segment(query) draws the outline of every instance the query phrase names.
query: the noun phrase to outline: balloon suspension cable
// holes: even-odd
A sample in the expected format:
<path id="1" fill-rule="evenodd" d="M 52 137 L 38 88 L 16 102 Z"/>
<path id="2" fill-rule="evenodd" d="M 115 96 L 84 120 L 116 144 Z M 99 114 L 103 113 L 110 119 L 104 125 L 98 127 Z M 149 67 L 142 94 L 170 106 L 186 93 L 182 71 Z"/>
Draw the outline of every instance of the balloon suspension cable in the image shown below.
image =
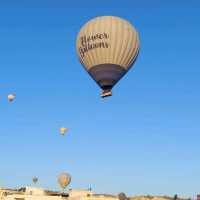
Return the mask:
<path id="1" fill-rule="evenodd" d="M 112 91 L 109 89 L 105 90 L 103 90 L 101 94 L 102 99 L 103 98 L 107 97 L 112 96 Z"/>

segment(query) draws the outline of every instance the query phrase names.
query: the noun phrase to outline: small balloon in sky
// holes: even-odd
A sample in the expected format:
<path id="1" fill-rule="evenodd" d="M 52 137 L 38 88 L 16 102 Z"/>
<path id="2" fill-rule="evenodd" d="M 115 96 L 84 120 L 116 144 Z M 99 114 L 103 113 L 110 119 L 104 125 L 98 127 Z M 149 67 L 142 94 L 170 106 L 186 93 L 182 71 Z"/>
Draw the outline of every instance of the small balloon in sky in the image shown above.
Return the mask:
<path id="1" fill-rule="evenodd" d="M 61 127 L 60 130 L 60 134 L 64 136 L 68 130 L 67 128 L 63 127 Z"/>
<path id="2" fill-rule="evenodd" d="M 11 102 L 16 98 L 16 94 L 9 94 L 7 97 L 9 102 Z"/>
<path id="3" fill-rule="evenodd" d="M 122 192 L 118 194 L 118 199 L 121 200 L 128 200 L 128 199 L 124 192 Z"/>
<path id="4" fill-rule="evenodd" d="M 35 177 L 35 175 L 32 179 L 32 180 L 35 185 L 38 181 L 38 177 Z"/>

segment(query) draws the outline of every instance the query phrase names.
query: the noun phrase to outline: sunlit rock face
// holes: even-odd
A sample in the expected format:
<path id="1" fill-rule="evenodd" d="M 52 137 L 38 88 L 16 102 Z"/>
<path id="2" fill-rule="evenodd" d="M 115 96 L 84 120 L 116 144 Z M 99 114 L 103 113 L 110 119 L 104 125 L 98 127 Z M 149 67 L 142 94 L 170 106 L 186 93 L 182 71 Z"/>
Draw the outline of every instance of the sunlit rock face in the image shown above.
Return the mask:
<path id="1" fill-rule="evenodd" d="M 119 193 L 118 195 L 102 194 L 96 194 L 94 193 L 90 190 L 81 190 L 69 189 L 68 193 L 59 192 L 46 190 L 42 188 L 30 187 L 23 187 L 25 188 L 15 189 L 1 189 L 0 187 L 0 200 L 118 200 L 122 199 L 127 200 L 173 200 L 175 199 L 170 197 L 164 196 L 149 196 L 151 195 L 143 196 L 139 196 L 129 197 L 127 196 L 123 193 Z M 179 198 L 176 200 L 185 200 Z"/>
<path id="2" fill-rule="evenodd" d="M 148 195 L 144 196 L 139 196 L 129 197 L 129 200 L 172 200 L 173 198 L 166 196 L 153 196 Z"/>

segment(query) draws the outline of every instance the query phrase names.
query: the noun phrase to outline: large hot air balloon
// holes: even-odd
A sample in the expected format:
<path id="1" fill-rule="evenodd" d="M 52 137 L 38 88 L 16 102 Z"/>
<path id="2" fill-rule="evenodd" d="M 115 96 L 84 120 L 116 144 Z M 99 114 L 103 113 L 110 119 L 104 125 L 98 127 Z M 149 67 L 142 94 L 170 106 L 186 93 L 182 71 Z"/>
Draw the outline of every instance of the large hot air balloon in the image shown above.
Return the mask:
<path id="1" fill-rule="evenodd" d="M 60 134 L 64 136 L 65 134 L 68 130 L 67 128 L 63 127 L 61 127 L 60 130 Z"/>
<path id="2" fill-rule="evenodd" d="M 58 182 L 60 186 L 63 190 L 63 192 L 65 188 L 70 184 L 71 180 L 71 175 L 67 173 L 61 173 L 58 177 Z"/>
<path id="3" fill-rule="evenodd" d="M 38 178 L 37 177 L 33 177 L 32 180 L 35 185 L 38 181 Z"/>
<path id="4" fill-rule="evenodd" d="M 7 97 L 9 102 L 11 102 L 15 99 L 16 95 L 17 94 L 9 94 Z"/>
<path id="5" fill-rule="evenodd" d="M 134 27 L 127 21 L 118 17 L 110 16 L 101 16 L 93 19 L 86 23 L 81 29 L 77 37 L 76 46 L 77 51 L 79 59 L 81 63 L 90 75 L 102 89 L 103 91 L 101 96 L 104 97 L 113 95 L 111 91 L 113 87 L 126 73 L 131 67 L 134 63 L 136 59 L 139 52 L 139 39 L 138 34 Z"/>

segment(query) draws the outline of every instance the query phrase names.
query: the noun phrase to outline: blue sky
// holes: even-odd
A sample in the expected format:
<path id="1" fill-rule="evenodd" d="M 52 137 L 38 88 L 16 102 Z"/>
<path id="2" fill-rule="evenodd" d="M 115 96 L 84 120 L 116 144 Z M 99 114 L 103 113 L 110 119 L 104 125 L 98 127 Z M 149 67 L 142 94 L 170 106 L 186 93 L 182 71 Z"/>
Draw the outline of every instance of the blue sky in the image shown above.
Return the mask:
<path id="1" fill-rule="evenodd" d="M 19 187 L 31 184 L 32 176 L 39 176 L 39 186 L 55 190 L 59 189 L 55 177 L 64 170 L 72 174 L 71 188 L 87 188 L 91 185 L 96 192 L 117 193 L 123 191 L 129 195 L 150 194 L 180 195 L 192 197 L 199 192 L 200 170 L 200 124 L 200 78 L 200 62 L 199 58 L 200 46 L 200 1 L 194 1 L 129 0 L 117 1 L 113 0 L 81 1 L 48 0 L 12 1 L 1 0 L 0 5 L 0 150 L 1 154 L 0 169 L 0 186 L 7 187 Z M 102 100 L 99 96 L 101 91 L 78 62 L 75 50 L 75 42 L 77 33 L 82 25 L 91 18 L 100 15 L 113 15 L 122 17 L 132 22 L 140 34 L 141 48 L 140 54 L 134 68 L 116 85 L 113 91 L 113 97 Z M 69 134 L 61 138 L 58 128 L 64 125 L 70 129 Z M 7 102 L 6 95 L 13 92 L 17 94 L 16 101 L 11 104 Z"/>

